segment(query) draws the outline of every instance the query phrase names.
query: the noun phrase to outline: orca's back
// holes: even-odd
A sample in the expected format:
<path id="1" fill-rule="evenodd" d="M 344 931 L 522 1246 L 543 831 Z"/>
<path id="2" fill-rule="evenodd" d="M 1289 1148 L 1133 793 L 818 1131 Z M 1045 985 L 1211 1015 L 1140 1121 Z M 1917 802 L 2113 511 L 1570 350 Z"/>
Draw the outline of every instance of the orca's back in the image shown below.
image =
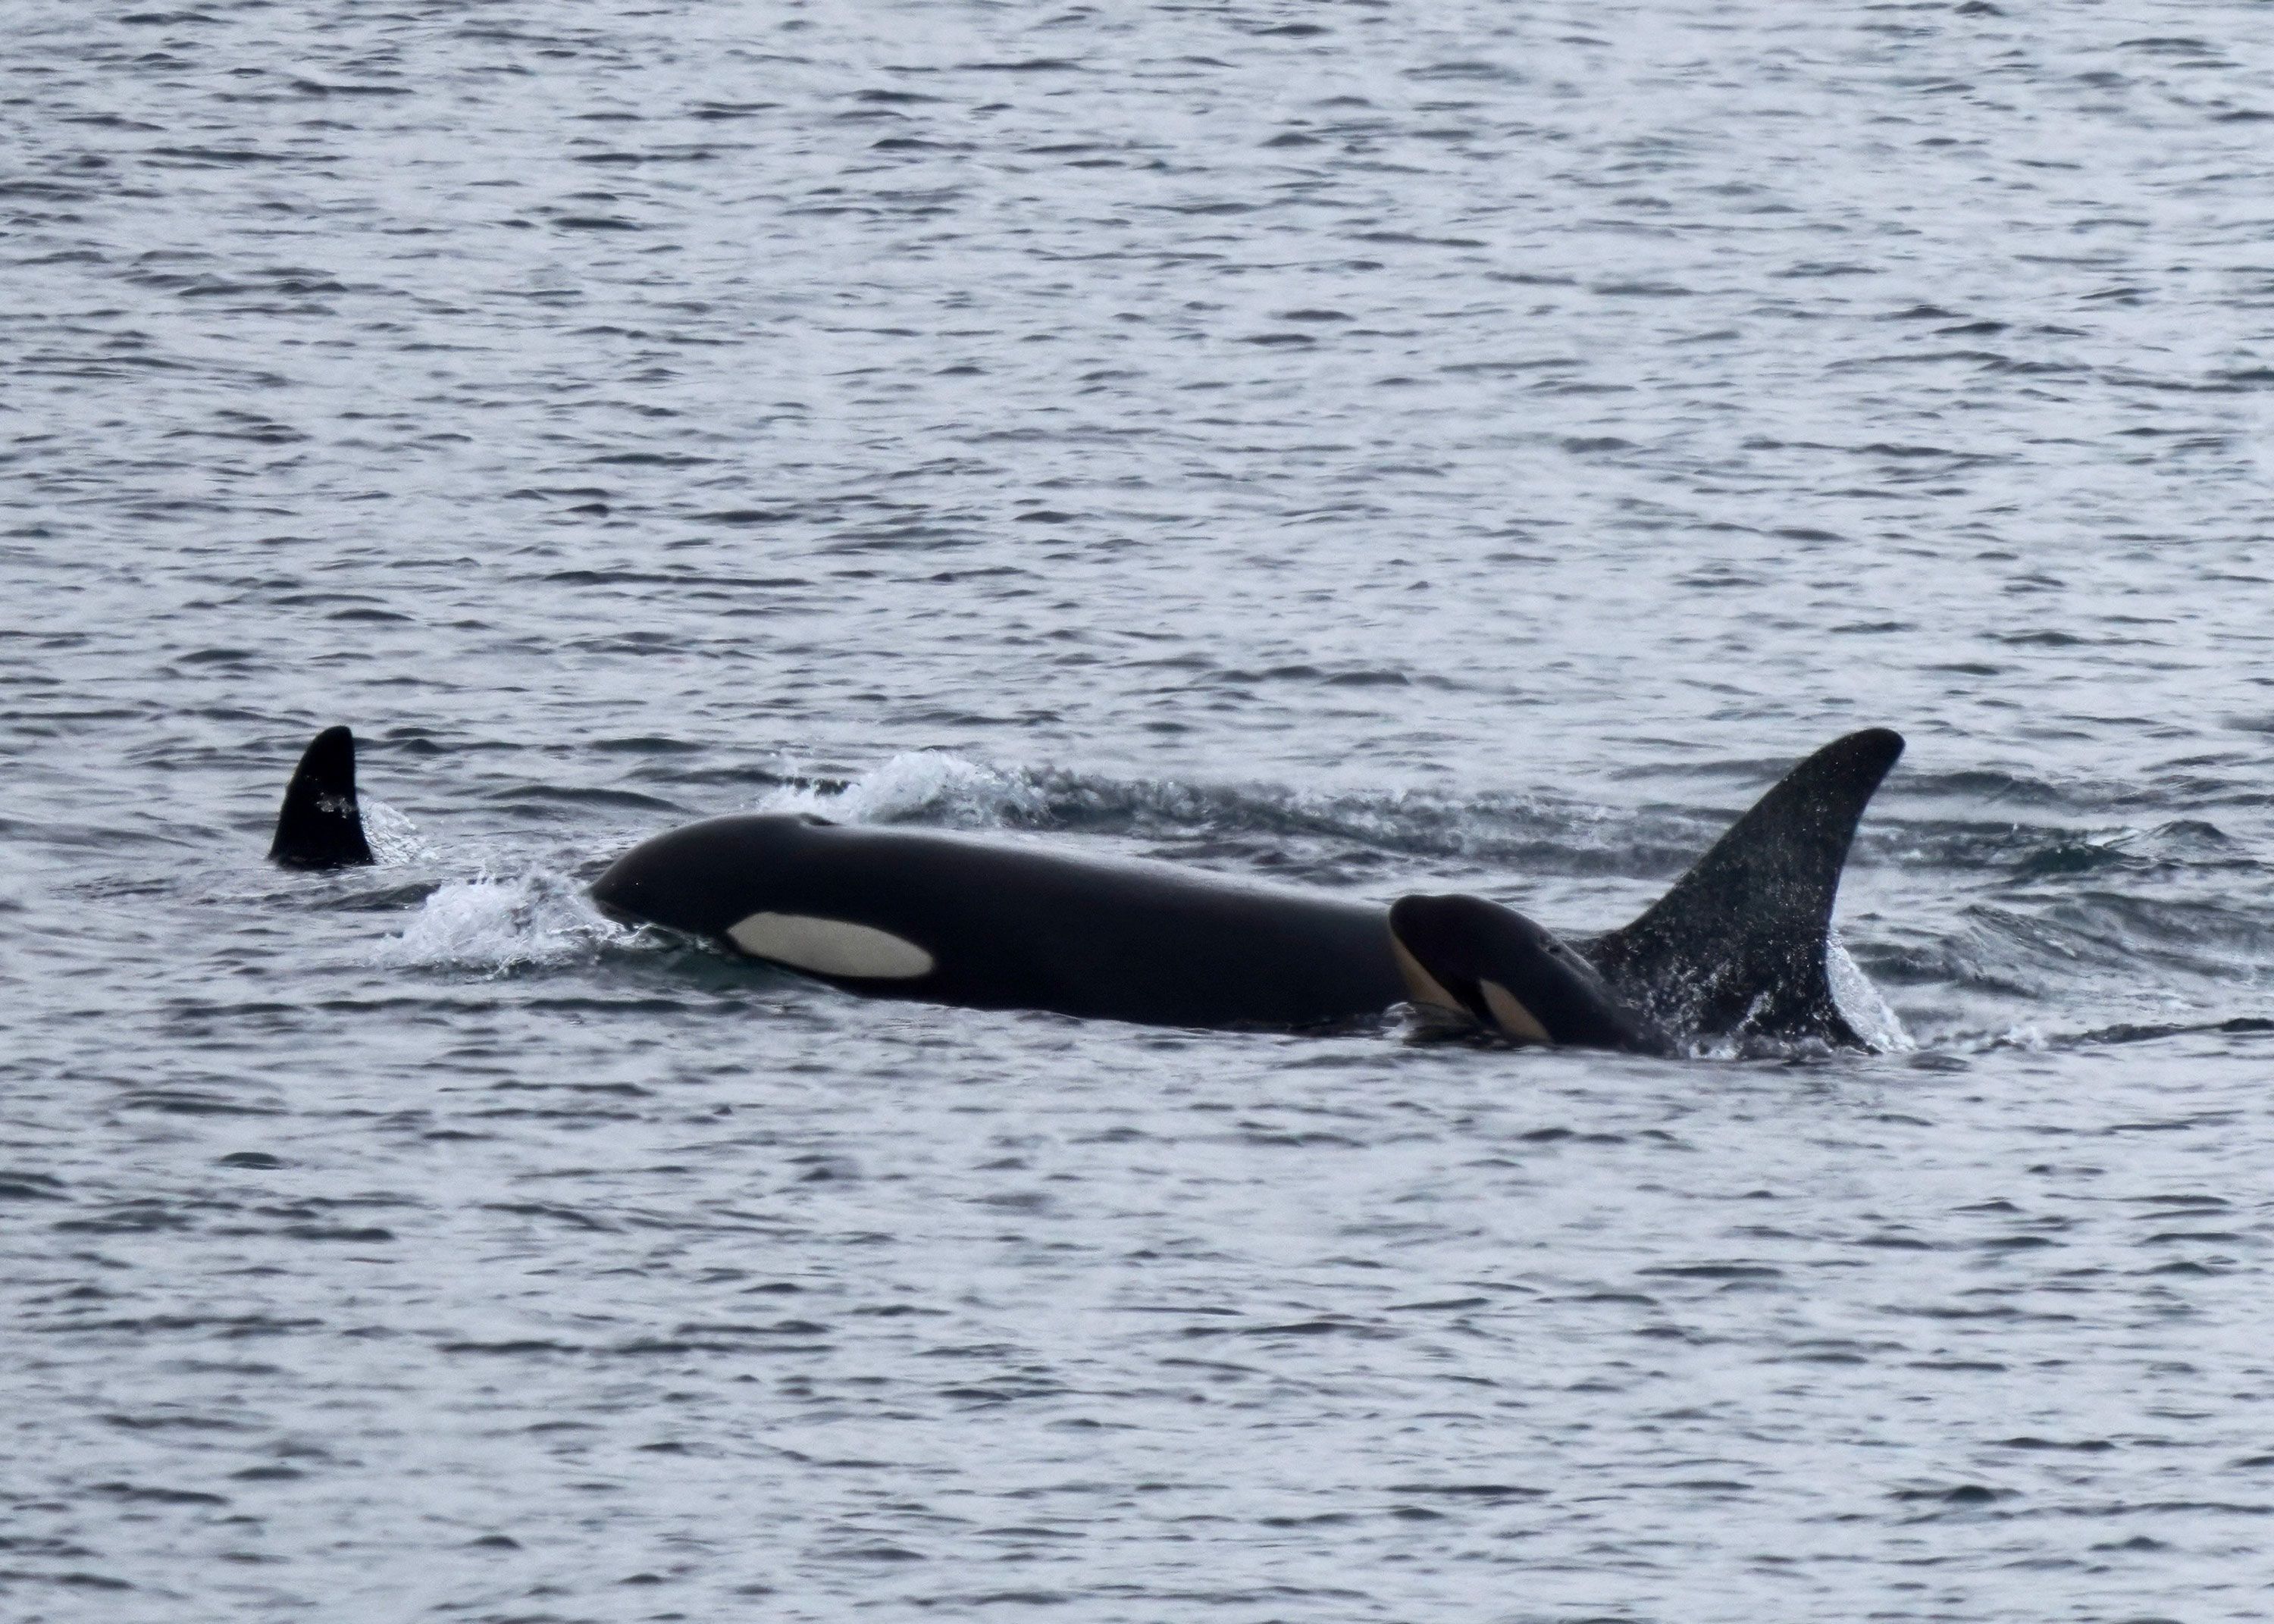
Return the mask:
<path id="1" fill-rule="evenodd" d="M 1166 865 L 1088 859 L 1052 850 L 930 831 L 835 826 L 804 818 L 754 816 L 712 820 L 659 836 L 627 853 L 593 885 L 595 902 L 616 914 L 730 941 L 734 926 L 759 914 L 858 926 L 913 944 L 933 960 L 925 974 L 885 978 L 832 974 L 807 965 L 792 966 L 856 990 L 982 1007 L 1043 1009 L 1080 1017 L 1195 1026 L 1298 1027 L 1378 1013 L 1404 998 L 1382 906 L 1231 883 Z"/>

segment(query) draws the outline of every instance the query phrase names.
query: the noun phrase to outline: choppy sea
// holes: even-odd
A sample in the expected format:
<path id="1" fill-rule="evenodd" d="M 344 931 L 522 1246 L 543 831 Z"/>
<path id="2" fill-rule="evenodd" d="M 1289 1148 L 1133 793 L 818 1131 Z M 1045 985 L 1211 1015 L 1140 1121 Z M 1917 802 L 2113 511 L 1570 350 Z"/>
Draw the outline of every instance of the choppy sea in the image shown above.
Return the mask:
<path id="1" fill-rule="evenodd" d="M 148 11 L 5 0 L 0 69 L 0 1611 L 8 1620 L 1668 1620 L 2263 1619 L 2274 1599 L 2274 11 L 2255 4 L 1235 4 L 1200 5 L 164 3 Z M 870 1002 L 609 927 L 581 887 L 629 842 L 697 815 L 780 806 L 1144 857 L 1373 898 L 1460 888 L 1582 933 L 1634 914 L 1794 758 L 1868 724 L 1909 738 L 1849 872 L 1841 936 L 1903 1027 L 1889 1053 L 1683 1062 L 1418 1042 L 1399 1019 L 1332 1036 L 1206 1034 Z M 299 746 L 329 723 L 356 726 L 382 865 L 329 877 L 270 868 L 267 828 Z"/>

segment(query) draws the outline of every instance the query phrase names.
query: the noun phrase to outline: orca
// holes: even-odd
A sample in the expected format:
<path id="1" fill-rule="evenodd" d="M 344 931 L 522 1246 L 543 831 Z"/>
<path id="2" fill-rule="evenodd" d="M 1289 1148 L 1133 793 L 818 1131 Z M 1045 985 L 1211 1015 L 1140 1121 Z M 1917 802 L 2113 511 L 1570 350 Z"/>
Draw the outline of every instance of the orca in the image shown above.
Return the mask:
<path id="1" fill-rule="evenodd" d="M 716 818 L 661 834 L 620 857 L 591 886 L 592 901 L 607 915 L 726 943 L 741 951 L 859 992 L 986 1008 L 1024 1008 L 1156 1025 L 1292 1028 L 1374 1015 L 1406 998 L 1379 906 L 1234 883 L 1169 864 L 1100 860 L 1053 849 L 929 831 L 836 824 L 809 816 L 749 815 Z"/>
<path id="2" fill-rule="evenodd" d="M 308 744 L 288 785 L 269 853 L 270 860 L 288 868 L 321 869 L 371 864 L 375 861 L 362 824 L 356 783 L 356 751 L 351 729 L 337 725 L 320 733 Z"/>
<path id="3" fill-rule="evenodd" d="M 1653 1019 L 1619 996 L 1589 959 L 1549 931 L 1510 908 L 1468 895 L 1413 895 L 1391 904 L 1388 921 L 1394 954 L 1415 1004 L 1457 1013 L 1513 1041 L 1609 1049 L 1661 1054 L 1673 1052 L 1674 1042 Z"/>
<path id="4" fill-rule="evenodd" d="M 1165 863 L 1090 857 L 1043 846 L 930 831 L 839 824 L 809 814 L 746 814 L 712 818 L 653 836 L 617 858 L 591 886 L 591 901 L 613 921 L 684 934 L 861 995 L 1186 1027 L 1299 1030 L 1373 1018 L 1411 1002 L 1511 1041 L 1672 1054 L 1732 1040 L 1869 1047 L 1833 996 L 1829 932 L 1839 880 L 1866 803 L 1904 749 L 1900 734 L 1875 727 L 1835 741 L 1793 767 L 1644 914 L 1619 929 L 1565 939 L 1500 904 L 1472 896 L 1408 895 L 1388 906 L 1233 881 Z M 319 868 L 371 861 L 356 816 L 352 735 L 335 727 L 312 743 L 287 796 L 272 856 L 292 866 Z"/>

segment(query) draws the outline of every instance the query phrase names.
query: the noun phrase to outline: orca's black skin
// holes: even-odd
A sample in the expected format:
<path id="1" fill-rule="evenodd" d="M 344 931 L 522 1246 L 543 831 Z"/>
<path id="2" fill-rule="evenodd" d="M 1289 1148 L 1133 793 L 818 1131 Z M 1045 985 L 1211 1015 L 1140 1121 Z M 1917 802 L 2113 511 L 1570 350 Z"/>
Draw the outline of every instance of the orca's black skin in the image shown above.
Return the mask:
<path id="1" fill-rule="evenodd" d="M 1568 944 L 1511 911 L 1476 898 L 1405 898 L 1394 907 L 1244 885 L 1159 863 L 1119 862 L 933 831 L 836 825 L 809 816 L 719 817 L 658 835 L 620 857 L 592 886 L 593 901 L 612 917 L 704 936 L 861 993 L 1171 1026 L 1295 1029 L 1376 1015 L 1409 997 L 1457 1008 L 1519 1039 L 1658 1052 L 1729 1037 L 1865 1046 L 1832 997 L 1827 959 L 1830 918 L 1841 873 L 1864 807 L 1904 748 L 1899 734 L 1876 728 L 1839 739 L 1796 765 L 1725 834 L 1658 903 L 1626 928 Z M 271 855 L 290 866 L 322 868 L 373 861 L 356 815 L 352 737 L 335 727 L 312 743 L 288 793 Z"/>
<path id="2" fill-rule="evenodd" d="M 889 933 L 929 952 L 936 962 L 930 974 L 907 979 L 819 974 L 817 979 L 866 993 L 981 1007 L 1042 1009 L 1081 1017 L 1186 1026 L 1294 1028 L 1378 1014 L 1405 997 L 1379 906 L 1228 883 L 1168 864 L 1109 861 L 932 831 L 832 824 L 808 816 L 752 815 L 716 818 L 657 836 L 620 858 L 592 886 L 593 901 L 612 916 L 722 940 L 735 923 L 762 912 L 841 921 Z"/>
<path id="3" fill-rule="evenodd" d="M 1575 949 L 1520 913 L 1467 894 L 1401 898 L 1389 910 L 1389 925 L 1416 1004 L 1452 1008 L 1516 1041 L 1659 1054 L 1671 1053 L 1674 1046 L 1666 1034 L 1618 996 L 1592 964 Z"/>
<path id="4" fill-rule="evenodd" d="M 306 748 L 287 787 L 268 856 L 287 868 L 321 869 L 371 864 L 374 860 L 361 823 L 356 784 L 356 755 L 352 733 L 346 726 L 335 726 L 319 733 Z"/>
<path id="5" fill-rule="evenodd" d="M 1901 734 L 1879 727 L 1852 733 L 1826 745 L 1791 770 L 1726 832 L 1656 904 L 1633 922 L 1585 944 L 1584 950 L 1614 990 L 1651 1023 L 1668 1032 L 1709 1039 L 1757 1035 L 1778 1040 L 1814 1039 L 1836 1047 L 1869 1048 L 1839 1009 L 1829 982 L 1828 941 L 1839 881 L 1866 804 L 1905 749 Z"/>

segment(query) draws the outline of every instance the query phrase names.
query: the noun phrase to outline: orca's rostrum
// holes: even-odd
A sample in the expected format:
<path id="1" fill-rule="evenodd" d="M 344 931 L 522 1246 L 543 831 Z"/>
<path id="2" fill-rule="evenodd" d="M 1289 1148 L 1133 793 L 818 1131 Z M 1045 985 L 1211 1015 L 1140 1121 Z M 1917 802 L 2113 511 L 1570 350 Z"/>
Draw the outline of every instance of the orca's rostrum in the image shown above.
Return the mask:
<path id="1" fill-rule="evenodd" d="M 1168 864 L 1083 857 L 1052 848 L 927 831 L 838 824 L 811 815 L 742 815 L 710 819 L 660 834 L 626 852 L 591 886 L 593 902 L 613 919 L 694 935 L 850 991 L 984 1008 L 1022 1008 L 1157 1025 L 1294 1029 L 1374 1015 L 1404 1001 L 1468 1017 L 1513 1041 L 1669 1053 L 1733 1039 L 1864 1046 L 1831 989 L 1829 932 L 1839 881 L 1863 810 L 1904 747 L 1894 732 L 1871 728 L 1835 741 L 1800 763 L 1733 825 L 1659 901 L 1623 929 L 1565 940 L 1507 907 L 1474 896 L 1406 896 L 1389 906 L 1241 883 Z M 281 812 L 272 856 L 292 867 L 323 868 L 372 861 L 357 813 L 352 737 L 335 726 L 310 745 Z"/>

